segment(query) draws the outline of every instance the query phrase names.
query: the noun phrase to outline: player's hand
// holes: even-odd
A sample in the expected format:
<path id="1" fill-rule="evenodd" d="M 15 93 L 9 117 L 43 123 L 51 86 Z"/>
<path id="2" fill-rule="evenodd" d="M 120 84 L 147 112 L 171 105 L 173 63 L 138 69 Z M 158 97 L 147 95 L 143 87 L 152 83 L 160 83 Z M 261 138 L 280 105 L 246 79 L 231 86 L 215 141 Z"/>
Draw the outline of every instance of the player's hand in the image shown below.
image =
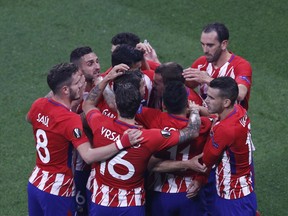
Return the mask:
<path id="1" fill-rule="evenodd" d="M 124 64 L 118 64 L 120 65 L 115 65 L 111 70 L 111 71 L 104 77 L 110 81 L 114 80 L 117 77 L 121 75 L 126 71 L 130 69 L 130 67 L 128 65 Z"/>
<path id="2" fill-rule="evenodd" d="M 187 196 L 187 198 L 191 198 L 195 197 L 198 193 L 201 187 L 201 183 L 199 181 L 195 180 L 193 180 L 191 184 L 189 186 L 187 190 L 186 198 Z"/>
<path id="3" fill-rule="evenodd" d="M 193 170 L 197 172 L 206 172 L 207 170 L 207 168 L 205 164 L 201 164 L 199 160 L 200 159 L 203 157 L 203 153 L 200 154 L 195 156 L 192 159 L 188 160 L 187 161 L 187 168 Z"/>
<path id="4" fill-rule="evenodd" d="M 190 68 L 185 69 L 182 74 L 186 81 L 194 81 L 201 84 L 205 84 L 204 83 L 208 84 L 214 79 L 210 77 L 208 73 L 204 71 L 200 71 L 199 69 L 195 69 L 190 67 Z"/>

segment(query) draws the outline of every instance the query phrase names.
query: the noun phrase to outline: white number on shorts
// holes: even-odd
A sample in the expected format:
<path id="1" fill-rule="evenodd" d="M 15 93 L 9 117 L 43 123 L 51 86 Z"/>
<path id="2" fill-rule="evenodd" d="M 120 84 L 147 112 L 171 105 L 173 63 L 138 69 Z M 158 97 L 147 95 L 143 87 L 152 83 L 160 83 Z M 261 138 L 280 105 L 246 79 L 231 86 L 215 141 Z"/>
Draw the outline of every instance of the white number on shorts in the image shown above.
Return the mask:
<path id="1" fill-rule="evenodd" d="M 47 164 L 50 160 L 50 154 L 47 147 L 48 143 L 48 141 L 47 136 L 45 131 L 41 129 L 39 129 L 36 131 L 36 135 L 37 143 L 36 147 L 39 157 L 43 163 Z M 41 152 L 40 149 L 43 149 L 44 151 L 44 156 Z"/>

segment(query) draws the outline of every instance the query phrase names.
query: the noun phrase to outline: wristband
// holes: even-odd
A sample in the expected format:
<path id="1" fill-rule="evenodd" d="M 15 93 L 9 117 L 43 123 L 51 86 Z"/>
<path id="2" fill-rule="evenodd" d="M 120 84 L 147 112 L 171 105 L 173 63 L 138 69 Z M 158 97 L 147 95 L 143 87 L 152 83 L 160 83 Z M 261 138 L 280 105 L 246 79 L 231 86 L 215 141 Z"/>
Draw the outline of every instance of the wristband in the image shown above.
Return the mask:
<path id="1" fill-rule="evenodd" d="M 131 145 L 128 134 L 123 134 L 123 135 L 119 141 L 118 139 L 115 143 L 116 146 L 118 150 L 122 150 L 123 148 L 127 148 L 131 146 Z"/>

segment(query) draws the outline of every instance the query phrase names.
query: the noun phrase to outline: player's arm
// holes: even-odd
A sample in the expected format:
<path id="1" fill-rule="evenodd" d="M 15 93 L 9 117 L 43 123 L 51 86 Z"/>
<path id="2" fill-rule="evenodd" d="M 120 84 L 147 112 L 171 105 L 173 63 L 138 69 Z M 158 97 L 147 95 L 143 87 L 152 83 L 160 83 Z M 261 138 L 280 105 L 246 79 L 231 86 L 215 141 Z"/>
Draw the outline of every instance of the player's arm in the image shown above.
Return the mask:
<path id="1" fill-rule="evenodd" d="M 195 156 L 189 160 L 183 161 L 163 160 L 159 158 L 152 156 L 149 161 L 148 166 L 148 170 L 155 172 L 169 172 L 182 171 L 193 170 L 197 172 L 204 172 L 207 170 L 206 165 L 201 164 L 199 161 L 200 157 L 201 159 L 203 155 L 203 153 L 200 154 Z"/>
<path id="2" fill-rule="evenodd" d="M 143 137 L 141 137 L 142 133 L 142 131 L 137 129 L 129 129 L 124 132 L 124 133 L 120 140 L 117 141 L 105 146 L 94 148 L 92 148 L 90 143 L 86 142 L 78 146 L 77 149 L 84 161 L 88 164 L 90 164 L 97 161 L 105 160 L 110 158 L 120 151 L 125 148 L 128 148 L 138 143 L 143 140 Z"/>
<path id="3" fill-rule="evenodd" d="M 96 109 L 96 105 L 98 104 L 100 99 L 107 84 L 118 76 L 122 75 L 123 73 L 123 71 L 127 70 L 130 68 L 126 65 L 124 64 L 121 64 L 114 66 L 110 72 L 103 78 L 103 80 L 90 91 L 85 101 L 83 103 L 83 107 L 82 105 L 83 110 L 85 113 L 86 115 L 90 110 L 95 109 Z"/>
<path id="4" fill-rule="evenodd" d="M 246 97 L 248 90 L 248 89 L 245 85 L 241 84 L 238 84 L 239 93 L 238 96 L 237 101 L 241 102 Z"/>
<path id="5" fill-rule="evenodd" d="M 189 101 L 189 108 L 191 108 L 187 126 L 179 131 L 180 133 L 179 141 L 178 145 L 179 144 L 183 143 L 190 139 L 193 139 L 199 136 L 200 127 L 201 125 L 201 121 L 198 108 L 194 107 L 191 101 Z"/>

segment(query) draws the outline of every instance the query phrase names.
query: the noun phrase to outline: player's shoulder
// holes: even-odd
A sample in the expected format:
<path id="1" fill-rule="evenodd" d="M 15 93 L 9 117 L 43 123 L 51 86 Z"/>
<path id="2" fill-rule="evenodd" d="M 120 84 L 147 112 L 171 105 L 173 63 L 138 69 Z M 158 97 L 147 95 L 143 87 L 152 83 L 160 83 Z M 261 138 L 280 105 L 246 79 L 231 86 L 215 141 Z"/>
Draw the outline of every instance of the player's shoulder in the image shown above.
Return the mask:
<path id="1" fill-rule="evenodd" d="M 191 67 L 194 68 L 198 68 L 198 66 L 204 65 L 208 62 L 207 61 L 205 56 L 201 56 L 199 57 L 192 63 Z"/>
<path id="2" fill-rule="evenodd" d="M 243 57 L 238 55 L 233 54 L 234 56 L 234 57 L 233 61 L 230 62 L 236 66 L 241 66 L 239 65 L 244 66 L 245 66 L 250 68 L 251 66 L 250 62 Z"/>

